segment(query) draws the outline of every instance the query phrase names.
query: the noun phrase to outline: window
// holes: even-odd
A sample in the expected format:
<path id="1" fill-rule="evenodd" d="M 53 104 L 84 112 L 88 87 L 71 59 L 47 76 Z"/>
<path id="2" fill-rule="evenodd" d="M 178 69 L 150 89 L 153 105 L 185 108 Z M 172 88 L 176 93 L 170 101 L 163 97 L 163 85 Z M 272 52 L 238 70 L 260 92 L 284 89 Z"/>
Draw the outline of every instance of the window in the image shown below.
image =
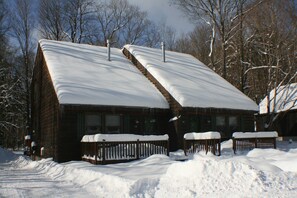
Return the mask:
<path id="1" fill-rule="evenodd" d="M 207 115 L 201 117 L 201 121 L 202 119 L 201 124 L 202 124 L 201 129 L 203 131 L 208 131 L 213 130 L 212 117 L 210 116 L 205 116 Z"/>
<path id="2" fill-rule="evenodd" d="M 223 116 L 216 116 L 216 125 L 217 127 L 221 127 L 225 126 L 225 117 Z"/>
<path id="3" fill-rule="evenodd" d="M 226 125 L 226 117 L 223 115 L 219 115 L 221 116 L 216 116 L 216 129 L 214 129 L 221 133 L 221 137 L 224 138 L 227 136 L 228 131 L 228 127 Z"/>
<path id="4" fill-rule="evenodd" d="M 200 123 L 199 117 L 195 116 L 191 116 L 190 119 L 190 124 L 189 128 L 190 126 L 189 131 L 192 132 L 196 132 L 200 131 L 199 127 L 199 123 Z"/>
<path id="5" fill-rule="evenodd" d="M 133 134 L 139 134 L 143 135 L 144 128 L 143 124 L 144 126 L 144 118 L 140 116 L 130 116 L 129 125 L 130 130 L 129 132 Z"/>
<path id="6" fill-rule="evenodd" d="M 100 133 L 102 132 L 101 117 L 100 115 L 86 115 L 86 134 L 90 134 L 88 135 Z"/>
<path id="7" fill-rule="evenodd" d="M 151 117 L 146 117 L 145 120 L 145 127 L 144 125 L 145 129 L 144 132 L 145 136 L 147 134 L 153 134 L 157 133 L 156 128 L 156 123 L 157 125 L 156 121 L 157 122 L 155 118 Z"/>
<path id="8" fill-rule="evenodd" d="M 105 132 L 108 133 L 120 133 L 120 115 L 106 115 L 105 120 L 105 130 L 106 128 Z"/>
<path id="9" fill-rule="evenodd" d="M 236 116 L 230 116 L 229 119 L 229 126 L 230 132 L 233 132 L 238 131 L 239 128 L 238 119 Z"/>

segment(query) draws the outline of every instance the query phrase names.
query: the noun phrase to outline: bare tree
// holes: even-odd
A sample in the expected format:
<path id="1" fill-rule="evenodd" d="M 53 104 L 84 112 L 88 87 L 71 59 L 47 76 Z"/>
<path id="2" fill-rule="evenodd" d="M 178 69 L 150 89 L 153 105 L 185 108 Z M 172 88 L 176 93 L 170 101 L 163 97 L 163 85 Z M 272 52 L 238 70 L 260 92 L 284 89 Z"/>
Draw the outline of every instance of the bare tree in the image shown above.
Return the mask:
<path id="1" fill-rule="evenodd" d="M 96 25 L 98 26 L 97 39 L 100 45 L 107 45 L 106 41 L 109 40 L 113 44 L 117 43 L 119 39 L 118 32 L 122 29 L 128 24 L 131 17 L 129 12 L 131 8 L 127 0 L 111 0 L 109 3 L 101 1 L 96 7 L 96 18 L 97 22 Z"/>
<path id="2" fill-rule="evenodd" d="M 94 44 L 105 45 L 107 40 L 110 40 L 111 44 L 115 47 L 121 47 L 125 44 L 134 44 L 150 46 L 154 46 L 161 40 L 160 37 L 161 35 L 159 30 L 154 23 L 148 20 L 146 12 L 141 11 L 139 7 L 132 5 L 131 6 L 127 0 L 113 0 L 109 1 L 99 1 L 96 7 L 95 21 L 93 23 L 95 27 L 91 32 L 90 42 Z"/>
<path id="3" fill-rule="evenodd" d="M 211 30 L 208 25 L 206 25 L 202 23 L 197 26 L 193 31 L 185 35 L 183 35 L 178 39 L 177 40 L 175 46 L 175 50 L 181 52 L 190 54 L 197 58 L 202 62 L 210 67 L 212 66 L 208 55 L 210 40 Z M 216 49 L 215 48 L 213 53 L 215 53 Z M 215 55 L 214 58 L 214 62 L 216 62 L 215 59 Z M 214 68 L 211 69 L 215 69 L 215 66 Z"/>
<path id="4" fill-rule="evenodd" d="M 0 46 L 2 43 L 2 41 L 4 41 L 5 36 L 8 30 L 7 17 L 7 9 L 5 4 L 3 0 L 0 0 L 0 12 L 1 10 L 0 15 L 0 37 L 1 41 Z"/>
<path id="5" fill-rule="evenodd" d="M 236 19 L 251 10 L 250 8 L 240 13 L 237 12 L 238 4 L 244 2 L 244 0 L 240 1 L 228 0 L 217 0 L 213 1 L 197 0 L 173 0 L 171 1 L 184 11 L 192 20 L 197 21 L 202 21 L 209 25 L 212 30 L 210 46 L 210 51 L 209 55 L 211 59 L 212 66 L 215 67 L 214 54 L 213 54 L 215 42 L 220 42 L 222 60 L 221 61 L 222 69 L 218 70 L 217 72 L 221 73 L 224 78 L 227 79 L 227 50 L 229 46 L 230 41 L 236 33 L 237 27 L 241 24 Z M 263 1 L 259 1 L 255 6 L 261 3 Z M 217 35 L 219 36 L 217 39 Z"/>
<path id="6" fill-rule="evenodd" d="M 123 38 L 120 44 L 120 46 L 126 44 L 140 44 L 138 45 L 144 44 L 143 39 L 142 39 L 144 34 L 145 34 L 146 29 L 150 27 L 152 25 L 151 24 L 147 17 L 147 13 L 146 12 L 142 12 L 139 8 L 135 6 L 131 6 L 129 9 L 130 15 L 128 15 L 128 23 L 122 29 L 121 34 Z"/>
<path id="7" fill-rule="evenodd" d="M 81 43 L 84 38 L 88 36 L 86 34 L 90 24 L 92 15 L 95 11 L 91 8 L 95 5 L 94 4 L 93 0 L 66 0 L 63 9 L 63 15 L 65 15 L 64 19 L 65 21 L 65 32 L 71 42 L 80 43 Z"/>
<path id="8" fill-rule="evenodd" d="M 171 27 L 166 25 L 165 23 L 162 23 L 158 25 L 158 30 L 159 28 L 160 35 L 162 42 L 164 42 L 166 46 L 166 49 L 170 50 L 174 50 L 176 47 L 175 48 L 176 40 L 176 31 L 175 29 Z"/>
<path id="9" fill-rule="evenodd" d="M 246 47 L 248 49 L 247 58 L 245 64 L 247 64 L 249 68 L 245 72 L 249 85 L 252 89 L 253 95 L 257 96 L 258 101 L 269 93 L 272 89 L 277 87 L 280 83 L 285 84 L 297 70 L 296 63 L 297 58 L 296 53 L 296 27 L 293 26 L 293 19 L 289 16 L 293 13 L 288 12 L 291 6 L 287 0 L 287 5 L 278 1 L 269 1 L 262 4 L 262 9 L 258 8 L 253 11 L 253 15 L 246 20 L 247 24 L 248 40 Z M 286 82 L 282 82 L 285 78 Z"/>
<path id="10" fill-rule="evenodd" d="M 39 6 L 39 30 L 41 34 L 41 37 L 44 38 L 54 40 L 64 40 L 68 37 L 65 33 L 66 27 L 66 23 L 64 19 L 63 10 L 64 1 L 50 0 L 41 0 Z"/>
<path id="11" fill-rule="evenodd" d="M 3 2 L 5 1 L 0 0 L 0 65 L 0 145 L 7 147 L 12 148 L 19 143 L 18 140 L 20 130 L 23 125 L 25 117 L 23 112 L 25 112 L 23 96 L 23 90 L 22 88 L 24 84 L 22 84 L 21 79 L 16 71 L 15 64 L 12 63 L 15 59 L 14 54 L 15 52 L 9 44 L 8 40 L 9 28 L 9 20 L 10 16 L 8 6 Z M 23 136 L 19 137 L 22 138 Z"/>
<path id="12" fill-rule="evenodd" d="M 26 124 L 28 127 L 30 124 L 30 85 L 32 74 L 33 63 L 34 55 L 33 50 L 34 48 L 32 38 L 33 37 L 32 32 L 34 28 L 34 19 L 33 15 L 32 1 L 28 0 L 15 0 L 14 5 L 10 8 L 12 8 L 10 16 L 11 34 L 15 39 L 20 51 L 18 52 L 20 56 L 19 67 L 15 70 L 19 73 L 21 82 L 23 83 L 23 88 L 25 108 L 24 108 Z"/>

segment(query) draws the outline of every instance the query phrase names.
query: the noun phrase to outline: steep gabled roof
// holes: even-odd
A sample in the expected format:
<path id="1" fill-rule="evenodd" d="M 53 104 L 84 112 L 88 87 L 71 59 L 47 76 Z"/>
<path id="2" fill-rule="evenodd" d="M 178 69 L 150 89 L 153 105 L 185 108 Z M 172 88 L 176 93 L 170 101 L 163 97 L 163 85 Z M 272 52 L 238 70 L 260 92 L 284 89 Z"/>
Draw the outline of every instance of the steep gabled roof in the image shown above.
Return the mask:
<path id="1" fill-rule="evenodd" d="M 126 58 L 122 53 L 120 49 L 111 48 L 111 61 L 107 60 L 107 47 L 92 46 L 83 44 L 77 44 L 66 42 L 62 42 L 47 40 L 41 40 L 39 43 L 45 59 L 58 99 L 61 104 L 76 104 L 93 105 L 118 106 L 159 108 L 166 109 L 170 107 L 162 95 Z"/>
<path id="2" fill-rule="evenodd" d="M 289 110 L 296 110 L 297 108 L 297 83 L 291 83 L 293 84 L 284 85 L 270 91 L 269 95 L 270 105 L 270 111 L 276 113 Z M 267 96 L 260 102 L 259 107 L 259 112 L 260 114 L 264 114 L 268 113 L 267 104 L 268 98 Z"/>
<path id="3" fill-rule="evenodd" d="M 176 52 L 166 51 L 166 59 L 165 64 L 162 60 L 162 53 L 160 49 L 156 49 L 131 45 L 127 45 L 123 47 L 128 50 L 147 70 L 175 99 L 182 107 L 216 108 L 232 109 L 243 110 L 258 111 L 258 107 L 256 103 L 249 98 L 232 85 L 191 55 Z"/>

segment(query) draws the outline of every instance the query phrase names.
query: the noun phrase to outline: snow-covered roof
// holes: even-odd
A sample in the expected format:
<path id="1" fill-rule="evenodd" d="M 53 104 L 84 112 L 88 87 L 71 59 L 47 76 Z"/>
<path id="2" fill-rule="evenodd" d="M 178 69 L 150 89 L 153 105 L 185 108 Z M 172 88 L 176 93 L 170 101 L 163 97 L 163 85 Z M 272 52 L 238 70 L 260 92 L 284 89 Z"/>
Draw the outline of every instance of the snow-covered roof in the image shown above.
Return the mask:
<path id="1" fill-rule="evenodd" d="M 278 88 L 272 90 L 269 95 L 270 105 L 270 112 L 276 112 L 274 113 L 290 110 L 297 109 L 297 83 L 293 83 L 291 84 L 285 85 Z M 260 102 L 259 107 L 259 113 L 261 114 L 265 114 L 268 112 L 267 107 L 267 102 L 268 98 L 267 96 Z"/>
<path id="2" fill-rule="evenodd" d="M 107 47 L 94 46 L 83 44 L 76 44 L 72 43 L 47 40 L 40 40 L 39 42 L 47 64 L 59 102 L 62 104 L 78 104 L 116 106 L 149 107 L 147 108 L 169 108 L 167 101 L 162 95 L 126 58 L 122 53 L 120 49 L 111 48 L 111 61 L 107 60 Z"/>
<path id="3" fill-rule="evenodd" d="M 257 111 L 258 109 L 257 104 L 213 71 L 191 55 L 169 51 L 166 51 L 166 59 L 165 63 L 163 62 L 161 49 L 156 49 L 131 45 L 126 45 L 125 48 L 145 67 L 176 100 L 181 106 L 186 107 L 215 108 L 221 108 Z"/>
<path id="4" fill-rule="evenodd" d="M 165 141 L 169 139 L 169 137 L 167 134 L 163 135 L 143 135 L 125 134 L 97 134 L 93 135 L 84 135 L 81 141 L 82 142 L 97 142 L 105 140 L 106 141 L 118 141 L 122 142 L 133 141 L 138 141 L 136 140 L 143 141 L 158 141 L 165 140 Z"/>

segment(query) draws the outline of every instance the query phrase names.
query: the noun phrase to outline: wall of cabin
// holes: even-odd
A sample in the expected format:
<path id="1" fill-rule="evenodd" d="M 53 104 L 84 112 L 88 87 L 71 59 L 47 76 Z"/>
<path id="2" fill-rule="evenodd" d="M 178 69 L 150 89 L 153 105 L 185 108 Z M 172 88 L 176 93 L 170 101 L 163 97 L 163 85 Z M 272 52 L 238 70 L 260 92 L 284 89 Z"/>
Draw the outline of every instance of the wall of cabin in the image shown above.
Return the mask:
<path id="1" fill-rule="evenodd" d="M 267 129 L 265 128 L 265 124 L 267 120 L 267 114 L 257 115 L 256 119 L 257 121 L 257 130 L 260 131 L 270 130 L 277 131 L 279 136 L 282 137 L 297 137 L 297 110 L 290 110 L 292 111 L 284 112 L 280 113 L 272 126 L 271 126 Z"/>
<path id="2" fill-rule="evenodd" d="M 61 117 L 60 130 L 58 142 L 58 150 L 59 156 L 58 161 L 61 162 L 72 160 L 81 160 L 80 142 L 83 136 L 100 133 L 105 134 L 119 134 L 124 133 L 146 135 L 157 135 L 168 134 L 170 122 L 168 124 L 170 110 L 166 109 L 154 109 L 144 108 L 122 107 L 75 105 L 61 105 Z M 118 124 L 115 124 L 114 119 L 108 127 L 108 119 L 110 122 L 110 118 L 118 118 Z"/>
<path id="3" fill-rule="evenodd" d="M 54 89 L 52 81 L 40 48 L 39 48 L 37 53 L 31 87 L 32 85 L 32 101 L 31 128 L 33 141 L 37 142 L 37 151 L 39 152 L 41 147 L 44 147 L 44 153 L 43 157 L 54 157 L 55 160 L 58 156 L 57 147 L 57 138 L 59 127 L 59 116 L 60 116 L 58 100 Z"/>

